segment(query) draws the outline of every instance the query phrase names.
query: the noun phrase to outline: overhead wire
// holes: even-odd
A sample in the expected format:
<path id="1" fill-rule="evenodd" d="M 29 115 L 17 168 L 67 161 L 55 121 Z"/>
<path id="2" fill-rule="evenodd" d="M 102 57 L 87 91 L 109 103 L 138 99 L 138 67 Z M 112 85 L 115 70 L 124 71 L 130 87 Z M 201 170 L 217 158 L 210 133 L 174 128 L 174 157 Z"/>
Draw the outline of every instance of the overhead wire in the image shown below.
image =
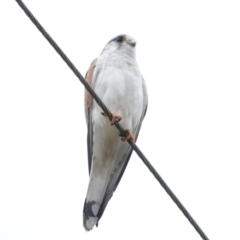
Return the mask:
<path id="1" fill-rule="evenodd" d="M 50 44 L 56 51 L 77 77 L 98 104 L 106 114 L 111 121 L 112 117 L 112 114 L 107 107 L 101 100 L 91 87 L 85 80 L 84 78 L 74 65 L 66 55 L 52 38 L 38 21 L 26 6 L 21 0 L 16 0 L 16 1 L 25 13 L 46 39 Z M 144 163 L 157 180 L 161 185 L 174 202 L 182 212 L 201 237 L 201 238 L 205 240 L 209 240 L 205 233 L 203 231 L 187 210 L 180 201 L 177 197 L 168 186 L 162 178 L 148 160 L 135 143 L 128 141 L 128 142 L 133 149 Z M 125 136 L 126 132 L 117 121 L 114 125 L 119 131 L 121 136 Z"/>

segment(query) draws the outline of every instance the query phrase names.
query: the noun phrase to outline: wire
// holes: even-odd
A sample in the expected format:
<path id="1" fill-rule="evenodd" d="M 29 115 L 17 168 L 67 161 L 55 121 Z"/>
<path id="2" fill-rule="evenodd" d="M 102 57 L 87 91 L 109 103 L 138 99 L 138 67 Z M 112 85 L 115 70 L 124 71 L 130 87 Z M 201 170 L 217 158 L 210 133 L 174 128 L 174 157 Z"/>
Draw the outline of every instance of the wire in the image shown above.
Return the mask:
<path id="1" fill-rule="evenodd" d="M 43 35 L 60 56 L 61 56 L 63 60 L 69 67 L 74 73 L 87 90 L 109 118 L 111 121 L 112 115 L 106 106 L 85 80 L 81 74 L 74 65 L 60 48 L 57 44 L 46 31 L 21 0 L 15 0 L 33 23 Z M 128 141 L 128 142 L 150 171 L 161 185 L 171 198 L 178 207 L 189 221 L 195 229 L 204 240 L 208 240 L 208 238 L 180 201 L 176 196 L 171 190 L 162 178 L 137 146 L 137 145 Z M 122 136 L 125 136 L 126 134 L 124 130 L 120 124 L 116 122 L 115 126 L 119 131 Z"/>

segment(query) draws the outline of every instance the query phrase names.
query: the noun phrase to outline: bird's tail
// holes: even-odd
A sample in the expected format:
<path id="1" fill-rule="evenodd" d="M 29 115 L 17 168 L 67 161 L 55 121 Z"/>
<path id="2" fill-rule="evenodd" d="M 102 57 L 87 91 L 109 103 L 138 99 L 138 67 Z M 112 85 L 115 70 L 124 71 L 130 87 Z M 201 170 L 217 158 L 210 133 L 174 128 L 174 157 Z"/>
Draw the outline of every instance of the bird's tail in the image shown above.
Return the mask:
<path id="1" fill-rule="evenodd" d="M 87 194 L 85 201 L 83 212 L 83 223 L 84 227 L 87 231 L 92 230 L 92 228 L 96 225 L 97 225 L 99 218 L 99 211 L 101 207 L 102 203 L 103 200 L 106 194 L 106 190 L 108 185 L 110 175 L 112 168 L 114 162 L 115 156 L 113 158 L 105 159 L 103 160 L 104 164 L 92 164 L 92 167 L 90 175 L 90 179 Z M 97 157 L 94 157 L 94 163 L 102 161 L 101 159 L 97 159 Z"/>
<path id="2" fill-rule="evenodd" d="M 95 201 L 87 201 L 87 197 L 85 200 L 83 212 L 83 224 L 84 228 L 88 231 L 92 230 L 95 225 L 97 225 L 98 221 L 98 217 L 94 214 L 92 209 L 96 203 Z"/>

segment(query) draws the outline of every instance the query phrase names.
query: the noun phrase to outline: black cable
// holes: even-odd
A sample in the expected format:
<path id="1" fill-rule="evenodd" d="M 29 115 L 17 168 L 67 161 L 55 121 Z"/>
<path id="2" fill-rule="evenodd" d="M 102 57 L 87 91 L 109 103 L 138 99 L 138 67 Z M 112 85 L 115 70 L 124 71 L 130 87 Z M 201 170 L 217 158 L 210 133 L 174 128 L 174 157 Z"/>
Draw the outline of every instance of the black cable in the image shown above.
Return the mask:
<path id="1" fill-rule="evenodd" d="M 29 10 L 21 0 L 15 0 L 33 23 L 43 35 L 56 51 L 62 58 L 64 61 L 74 73 L 91 95 L 98 104 L 107 115 L 111 121 L 112 115 L 106 106 L 85 80 L 81 74 L 74 65 L 60 48 L 57 44 L 45 30 L 38 21 Z M 129 141 L 128 142 L 150 171 L 158 181 L 171 198 L 189 221 L 195 229 L 204 240 L 208 240 L 208 238 L 190 214 L 175 195 L 168 186 L 158 173 L 137 146 Z M 125 132 L 121 125 L 116 122 L 115 125 L 118 130 L 119 130 L 121 135 L 125 136 Z"/>

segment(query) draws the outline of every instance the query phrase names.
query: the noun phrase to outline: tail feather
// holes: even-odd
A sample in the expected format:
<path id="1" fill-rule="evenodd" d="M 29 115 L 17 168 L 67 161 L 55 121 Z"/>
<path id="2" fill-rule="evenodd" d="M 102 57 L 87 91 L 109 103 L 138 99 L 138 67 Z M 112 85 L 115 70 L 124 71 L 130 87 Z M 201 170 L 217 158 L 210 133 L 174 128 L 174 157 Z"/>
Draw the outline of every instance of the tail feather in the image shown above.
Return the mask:
<path id="1" fill-rule="evenodd" d="M 106 185 L 102 184 L 98 181 L 94 182 L 95 179 L 90 178 L 90 185 L 94 187 L 87 189 L 95 191 L 88 191 L 87 197 L 85 201 L 83 212 L 83 223 L 84 227 L 87 231 L 92 230 L 95 225 L 98 226 L 98 223 L 104 212 L 107 205 L 118 185 L 120 181 L 128 163 L 132 153 L 132 149 L 127 145 L 122 145 L 119 150 L 117 160 L 112 163 L 114 163 L 111 171 L 106 171 L 108 172 L 101 176 L 105 176 L 105 181 Z M 100 190 L 101 190 L 101 194 L 95 194 Z"/>
<path id="2" fill-rule="evenodd" d="M 98 220 L 96 209 L 98 212 L 97 208 L 100 208 L 97 206 L 96 208 L 96 205 L 99 205 L 94 201 L 87 201 L 87 198 L 85 201 L 83 212 L 83 223 L 84 227 L 87 231 L 92 230 L 93 227 L 97 224 Z"/>

